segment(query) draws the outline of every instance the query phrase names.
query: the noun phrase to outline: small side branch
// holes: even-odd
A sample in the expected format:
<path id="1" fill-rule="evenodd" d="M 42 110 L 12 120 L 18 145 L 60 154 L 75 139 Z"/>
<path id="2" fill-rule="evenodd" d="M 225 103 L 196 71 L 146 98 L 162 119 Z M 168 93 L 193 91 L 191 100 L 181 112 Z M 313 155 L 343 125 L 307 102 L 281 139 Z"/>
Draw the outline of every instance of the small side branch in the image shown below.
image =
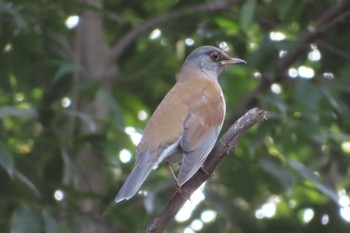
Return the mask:
<path id="1" fill-rule="evenodd" d="M 194 191 L 199 188 L 202 183 L 207 180 L 217 167 L 221 160 L 233 150 L 242 136 L 246 133 L 249 128 L 265 119 L 268 112 L 257 108 L 253 108 L 247 112 L 240 118 L 236 121 L 216 144 L 212 152 L 211 152 L 203 166 L 203 170 L 201 169 L 183 186 L 181 188 L 181 192 L 177 191 L 171 199 L 159 214 L 150 224 L 145 231 L 145 233 L 163 233 L 166 227 L 175 216 L 179 210 L 189 198 Z"/>
<path id="2" fill-rule="evenodd" d="M 238 114 L 253 106 L 257 105 L 258 99 L 261 93 L 262 93 L 269 89 L 272 83 L 283 83 L 289 80 L 288 75 L 288 69 L 294 64 L 298 61 L 304 58 L 307 54 L 309 50 L 309 44 L 313 43 L 318 41 L 323 33 L 335 26 L 350 14 L 350 0 L 345 0 L 336 4 L 335 4 L 321 15 L 316 21 L 314 25 L 309 27 L 309 30 L 300 35 L 298 39 L 299 43 L 299 47 L 296 49 L 287 53 L 287 55 L 280 59 L 276 67 L 275 72 L 272 77 L 266 78 L 263 77 L 259 83 L 253 91 L 244 99 L 240 103 L 235 110 Z M 232 122 L 237 117 L 233 115 L 233 118 L 228 120 L 228 122 Z"/>
<path id="3" fill-rule="evenodd" d="M 206 3 L 180 9 L 175 10 L 168 13 L 148 20 L 143 23 L 126 34 L 121 38 L 116 43 L 111 50 L 112 54 L 111 59 L 113 62 L 118 61 L 121 56 L 132 43 L 142 35 L 147 32 L 154 28 L 163 24 L 171 20 L 173 20 L 190 15 L 196 13 L 201 13 L 203 12 L 208 13 L 225 10 L 232 5 L 241 1 L 242 0 L 217 0 L 215 1 L 210 1 Z"/>

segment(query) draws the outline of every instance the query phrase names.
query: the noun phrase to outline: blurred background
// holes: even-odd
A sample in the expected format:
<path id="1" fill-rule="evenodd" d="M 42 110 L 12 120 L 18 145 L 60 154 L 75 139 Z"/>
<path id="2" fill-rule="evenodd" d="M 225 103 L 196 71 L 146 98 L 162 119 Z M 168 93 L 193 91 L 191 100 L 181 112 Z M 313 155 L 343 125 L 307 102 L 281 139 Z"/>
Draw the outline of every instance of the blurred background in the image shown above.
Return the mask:
<path id="1" fill-rule="evenodd" d="M 195 48 L 202 45 L 216 45 L 232 55 L 247 61 L 249 65 L 232 67 L 222 74 L 219 81 L 223 89 L 227 103 L 227 114 L 222 133 L 240 116 L 254 106 L 269 111 L 268 120 L 250 129 L 235 149 L 234 153 L 228 156 L 208 181 L 192 196 L 168 228 L 168 232 L 226 232 L 239 233 L 350 232 L 350 116 L 350 0 L 216 0 L 212 1 L 180 0 L 36 0 L 0 1 L 0 232 L 29 233 L 47 232 L 106 233 L 142 232 L 177 189 L 165 166 L 161 166 L 151 174 L 137 197 L 116 205 L 114 198 L 133 166 L 136 146 L 140 140 L 145 125 L 156 107 L 175 82 L 175 77 L 185 57 Z"/>

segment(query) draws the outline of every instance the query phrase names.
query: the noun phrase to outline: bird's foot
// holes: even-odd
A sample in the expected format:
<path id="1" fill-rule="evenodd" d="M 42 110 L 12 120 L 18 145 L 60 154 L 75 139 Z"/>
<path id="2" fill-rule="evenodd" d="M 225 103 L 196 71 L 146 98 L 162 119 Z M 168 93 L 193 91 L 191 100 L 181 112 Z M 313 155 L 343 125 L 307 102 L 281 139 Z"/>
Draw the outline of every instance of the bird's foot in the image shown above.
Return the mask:
<path id="1" fill-rule="evenodd" d="M 181 193 L 182 193 L 182 191 L 181 186 L 180 186 L 177 184 L 176 192 Z"/>
<path id="2" fill-rule="evenodd" d="M 172 177 L 177 185 L 178 181 L 174 172 L 169 162 L 165 162 L 170 173 L 171 173 Z"/>

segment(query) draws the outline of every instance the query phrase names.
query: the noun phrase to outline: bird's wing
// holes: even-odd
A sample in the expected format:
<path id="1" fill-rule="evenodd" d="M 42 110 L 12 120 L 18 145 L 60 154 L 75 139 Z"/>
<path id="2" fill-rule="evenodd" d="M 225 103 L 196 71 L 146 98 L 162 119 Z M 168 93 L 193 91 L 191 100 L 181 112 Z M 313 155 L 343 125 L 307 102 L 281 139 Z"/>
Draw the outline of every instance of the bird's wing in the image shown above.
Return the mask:
<path id="1" fill-rule="evenodd" d="M 118 202 L 129 199 L 136 194 L 140 187 L 148 176 L 151 171 L 152 171 L 154 164 L 147 161 L 147 155 L 148 151 L 142 156 L 138 156 L 138 158 L 132 171 L 118 193 L 115 199 L 116 202 Z"/>
<path id="2" fill-rule="evenodd" d="M 181 186 L 197 172 L 204 162 L 215 144 L 218 136 L 219 131 L 222 127 L 206 127 L 200 124 L 200 122 L 197 117 L 193 116 L 189 116 L 188 122 L 193 122 L 190 128 L 185 129 L 185 133 L 180 145 L 184 152 L 181 168 L 178 177 L 178 185 Z M 197 136 L 196 141 L 191 138 L 192 136 Z"/>
<path id="3" fill-rule="evenodd" d="M 219 86 L 213 86 L 205 88 L 201 96 L 189 105 L 189 112 L 183 124 L 184 130 L 180 144 L 180 146 L 184 153 L 182 164 L 178 177 L 178 184 L 181 186 L 197 172 L 204 162 L 214 146 L 222 126 L 225 113 L 225 104 L 224 100 L 220 94 L 221 90 Z"/>
<path id="4" fill-rule="evenodd" d="M 127 200 L 134 196 L 150 173 L 154 168 L 170 154 L 177 150 L 178 150 L 179 140 L 170 145 L 165 148 L 161 147 L 155 150 L 151 150 L 147 149 L 138 152 L 135 165 L 132 171 L 118 193 L 115 202 L 119 202 L 123 200 Z"/>
<path id="5" fill-rule="evenodd" d="M 156 152 L 152 152 L 147 150 L 148 151 L 144 151 L 140 154 L 138 154 L 135 165 L 132 171 L 118 193 L 115 199 L 116 202 L 121 202 L 119 201 L 127 200 L 134 196 L 150 173 L 154 167 L 155 166 L 157 165 L 155 161 L 148 161 L 149 155 Z"/>
<path id="6" fill-rule="evenodd" d="M 166 149 L 169 146 L 176 142 L 181 137 L 183 130 L 183 123 L 188 113 L 187 107 L 185 103 L 186 96 L 179 94 L 183 86 L 180 84 L 176 84 L 168 93 L 164 98 L 155 111 L 147 124 L 145 128 L 143 136 L 139 145 L 138 146 L 138 151 L 140 152 L 148 150 L 154 151 L 160 148 Z M 148 157 L 149 160 L 158 160 L 159 154 L 154 154 Z"/>
<path id="7" fill-rule="evenodd" d="M 178 84 L 173 87 L 165 97 L 153 114 L 146 127 L 141 141 L 138 146 L 135 166 L 117 195 L 115 201 L 119 202 L 125 199 L 129 199 L 134 196 L 150 173 L 152 169 L 165 159 L 168 156 L 178 149 L 179 141 L 183 131 L 183 122 L 188 112 L 184 99 L 185 96 L 177 94 L 181 86 Z"/>

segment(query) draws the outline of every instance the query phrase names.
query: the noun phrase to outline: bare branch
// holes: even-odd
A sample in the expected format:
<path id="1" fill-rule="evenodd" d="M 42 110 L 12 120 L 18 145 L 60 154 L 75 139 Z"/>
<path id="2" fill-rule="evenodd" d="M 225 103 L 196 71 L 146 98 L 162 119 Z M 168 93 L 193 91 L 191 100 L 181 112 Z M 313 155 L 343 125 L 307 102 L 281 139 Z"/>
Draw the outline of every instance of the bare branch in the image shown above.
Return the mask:
<path id="1" fill-rule="evenodd" d="M 322 48 L 329 51 L 329 52 L 334 54 L 338 56 L 346 59 L 350 59 L 350 53 L 347 52 L 338 48 L 327 43 L 321 40 L 317 40 L 317 45 Z"/>
<path id="2" fill-rule="evenodd" d="M 278 73 L 277 74 L 281 73 L 285 73 L 288 68 L 305 54 L 308 52 L 309 44 L 313 42 L 325 31 L 333 26 L 350 13 L 350 0 L 346 0 L 341 3 L 336 5 L 332 8 L 331 8 L 319 17 L 314 26 L 309 29 L 309 31 L 303 34 L 299 38 L 300 44 L 301 44 L 300 48 L 284 57 L 281 59 L 278 68 Z M 276 75 L 276 81 L 281 81 L 277 79 L 280 79 L 279 75 Z"/>
<path id="3" fill-rule="evenodd" d="M 287 72 L 290 67 L 297 61 L 305 56 L 309 50 L 309 44 L 316 41 L 320 36 L 323 32 L 329 29 L 336 24 L 345 17 L 350 14 L 350 0 L 345 0 L 331 8 L 321 15 L 313 27 L 311 27 L 309 31 L 302 34 L 299 38 L 300 46 L 292 52 L 288 53 L 286 56 L 279 60 L 276 71 L 272 78 L 262 78 L 260 82 L 255 89 L 251 94 L 241 101 L 237 108 L 237 113 L 239 114 L 252 107 L 256 105 L 259 94 L 269 89 L 272 83 L 280 83 L 285 82 L 288 78 Z M 235 117 L 228 122 L 233 122 Z"/>
<path id="4" fill-rule="evenodd" d="M 249 128 L 266 118 L 267 112 L 257 108 L 253 108 L 246 113 L 234 123 L 224 135 L 216 144 L 213 150 L 208 157 L 202 168 L 183 186 L 181 188 L 181 192 L 177 191 L 161 212 L 152 222 L 145 231 L 145 233 L 163 233 L 166 227 L 175 216 L 178 211 L 195 190 L 205 181 L 206 181 L 216 168 L 222 159 L 231 152 L 238 142 L 240 138 L 244 135 Z"/>
<path id="5" fill-rule="evenodd" d="M 140 36 L 154 28 L 171 20 L 190 15 L 194 13 L 199 13 L 206 12 L 208 13 L 222 10 L 226 10 L 230 6 L 241 1 L 242 0 L 215 0 L 217 1 L 210 2 L 203 4 L 176 10 L 170 12 L 164 15 L 162 15 L 146 21 L 142 24 L 137 27 L 126 34 L 113 46 L 112 51 L 112 60 L 113 62 L 117 61 L 129 46 Z"/>

